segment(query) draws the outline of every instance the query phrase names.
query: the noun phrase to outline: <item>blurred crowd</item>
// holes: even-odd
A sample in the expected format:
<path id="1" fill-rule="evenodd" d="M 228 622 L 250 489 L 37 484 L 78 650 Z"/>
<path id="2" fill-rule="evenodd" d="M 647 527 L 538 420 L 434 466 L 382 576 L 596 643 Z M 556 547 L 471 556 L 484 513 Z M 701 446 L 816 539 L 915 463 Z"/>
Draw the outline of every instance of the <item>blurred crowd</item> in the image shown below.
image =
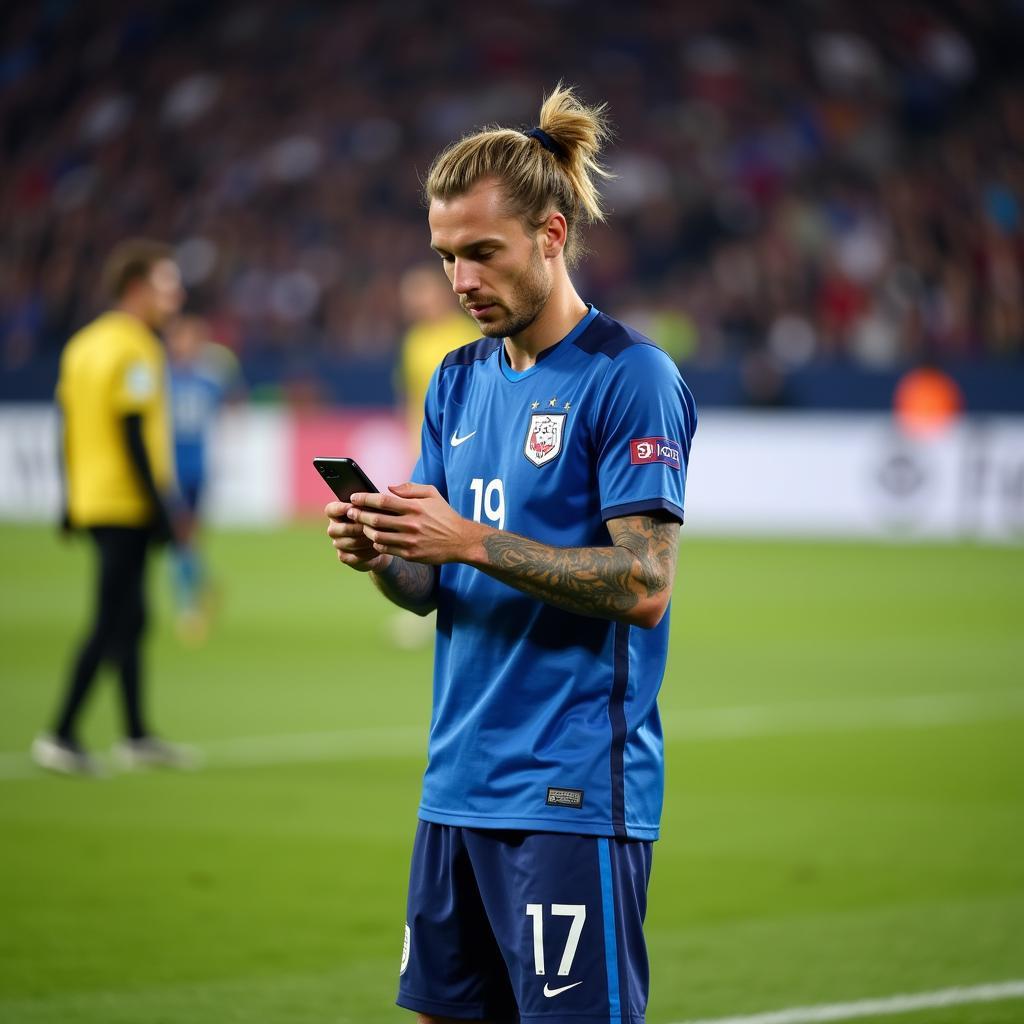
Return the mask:
<path id="1" fill-rule="evenodd" d="M 494 8 L 464 0 L 376 3 L 160 0 L 87 4 L 52 0 L 8 7 L 0 17 L 0 367 L 14 370 L 59 347 L 99 306 L 98 267 L 114 242 L 130 234 L 173 241 L 195 310 L 240 357 L 294 348 L 341 359 L 381 359 L 397 349 L 403 330 L 397 292 L 401 273 L 429 253 L 420 182 L 439 146 L 486 122 L 531 126 L 544 92 L 562 78 L 590 101 L 607 101 L 618 132 L 606 161 L 617 177 L 607 189 L 610 223 L 587 234 L 588 255 L 577 275 L 582 295 L 644 329 L 681 361 L 714 367 L 756 354 L 789 369 L 835 359 L 883 369 L 929 359 L 1020 360 L 1024 349 L 1024 63 L 1024 4 L 1019 0 L 849 2 L 845 0 L 595 3 L 584 0 L 537 0 Z"/>

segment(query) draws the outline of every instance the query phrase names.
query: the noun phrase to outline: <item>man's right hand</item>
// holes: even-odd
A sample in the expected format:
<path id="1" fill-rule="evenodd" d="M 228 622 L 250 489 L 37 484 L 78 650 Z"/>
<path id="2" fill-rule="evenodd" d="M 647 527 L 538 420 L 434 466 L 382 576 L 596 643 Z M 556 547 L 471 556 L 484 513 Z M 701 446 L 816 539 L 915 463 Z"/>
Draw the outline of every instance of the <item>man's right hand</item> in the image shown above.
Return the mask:
<path id="1" fill-rule="evenodd" d="M 328 504 L 325 508 L 325 514 L 329 520 L 327 532 L 336 550 L 339 561 L 361 572 L 382 572 L 387 568 L 393 557 L 389 554 L 377 552 L 371 541 L 366 538 L 362 525 L 347 519 L 348 510 L 352 507 L 349 502 L 336 501 Z"/>

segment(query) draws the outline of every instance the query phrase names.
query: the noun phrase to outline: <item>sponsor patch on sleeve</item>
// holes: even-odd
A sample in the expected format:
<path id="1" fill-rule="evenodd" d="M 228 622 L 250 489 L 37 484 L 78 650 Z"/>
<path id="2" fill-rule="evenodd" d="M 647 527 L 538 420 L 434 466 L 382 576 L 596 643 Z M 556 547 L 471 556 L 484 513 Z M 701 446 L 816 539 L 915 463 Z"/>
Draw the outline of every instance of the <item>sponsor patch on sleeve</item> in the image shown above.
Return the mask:
<path id="1" fill-rule="evenodd" d="M 681 466 L 681 447 L 678 442 L 664 437 L 649 437 L 630 440 L 630 460 L 632 465 L 641 465 L 653 463 L 661 463 L 678 470 Z"/>

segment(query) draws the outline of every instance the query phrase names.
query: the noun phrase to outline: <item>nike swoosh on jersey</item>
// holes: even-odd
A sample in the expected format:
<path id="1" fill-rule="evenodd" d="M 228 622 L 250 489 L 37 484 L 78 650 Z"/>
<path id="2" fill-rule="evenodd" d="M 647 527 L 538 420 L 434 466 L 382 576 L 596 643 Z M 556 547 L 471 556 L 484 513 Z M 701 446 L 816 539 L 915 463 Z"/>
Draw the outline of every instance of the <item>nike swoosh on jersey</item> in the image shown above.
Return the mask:
<path id="1" fill-rule="evenodd" d="M 549 998 L 557 996 L 565 992 L 582 984 L 584 982 L 581 981 L 562 987 L 554 989 L 550 989 L 547 982 L 542 990 L 545 997 Z"/>
<path id="2" fill-rule="evenodd" d="M 450 441 L 451 446 L 456 447 L 473 437 L 477 432 L 476 430 L 462 437 L 458 437 L 457 431 L 453 431 Z"/>

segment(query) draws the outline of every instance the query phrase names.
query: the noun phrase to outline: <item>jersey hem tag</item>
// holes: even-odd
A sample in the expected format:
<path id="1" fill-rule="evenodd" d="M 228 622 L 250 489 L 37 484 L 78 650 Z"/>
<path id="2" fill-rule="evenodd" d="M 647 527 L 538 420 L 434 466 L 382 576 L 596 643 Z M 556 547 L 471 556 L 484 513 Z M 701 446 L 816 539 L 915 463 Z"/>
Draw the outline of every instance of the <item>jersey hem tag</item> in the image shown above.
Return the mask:
<path id="1" fill-rule="evenodd" d="M 575 808 L 578 809 L 583 807 L 583 801 L 584 791 L 576 789 L 549 787 L 547 790 L 546 804 L 550 806 L 559 806 Z"/>

